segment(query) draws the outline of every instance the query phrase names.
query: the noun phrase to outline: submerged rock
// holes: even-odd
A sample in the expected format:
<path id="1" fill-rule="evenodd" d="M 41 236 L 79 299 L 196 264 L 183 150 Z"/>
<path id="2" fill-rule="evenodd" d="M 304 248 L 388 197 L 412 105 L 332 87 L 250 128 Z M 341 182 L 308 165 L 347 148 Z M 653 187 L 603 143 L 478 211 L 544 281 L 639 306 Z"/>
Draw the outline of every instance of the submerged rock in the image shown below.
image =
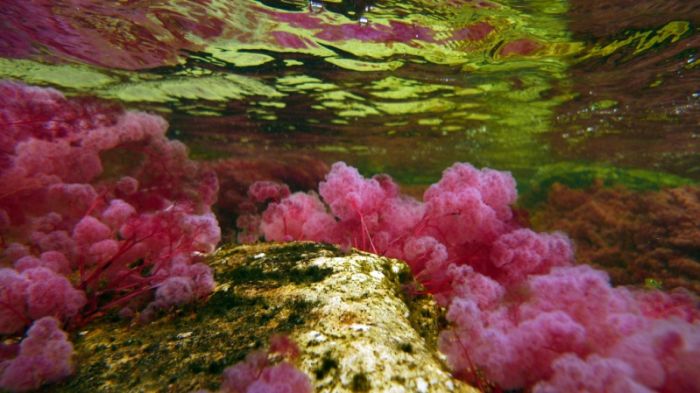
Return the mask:
<path id="1" fill-rule="evenodd" d="M 74 339 L 78 360 L 78 374 L 62 384 L 48 387 L 53 391 L 123 392 L 128 391 L 193 391 L 199 389 L 218 390 L 223 369 L 240 361 L 253 350 L 265 347 L 273 334 L 284 333 L 297 342 L 301 352 L 296 366 L 310 376 L 315 392 L 473 392 L 477 390 L 451 377 L 435 347 L 441 313 L 431 298 L 405 291 L 413 282 L 407 266 L 399 261 L 359 252 L 344 252 L 332 246 L 309 243 L 290 243 L 221 247 L 210 264 L 215 271 L 218 287 L 206 302 L 164 312 L 150 323 L 138 324 L 116 319 L 99 321 L 76 333 Z"/>

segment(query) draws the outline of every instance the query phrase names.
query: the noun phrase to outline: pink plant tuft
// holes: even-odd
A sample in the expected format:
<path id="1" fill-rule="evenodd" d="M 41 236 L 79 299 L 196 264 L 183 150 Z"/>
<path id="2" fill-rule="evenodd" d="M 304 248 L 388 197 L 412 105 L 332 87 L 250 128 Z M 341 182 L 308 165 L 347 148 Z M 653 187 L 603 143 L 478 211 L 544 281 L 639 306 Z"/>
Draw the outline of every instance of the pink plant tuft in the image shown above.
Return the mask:
<path id="1" fill-rule="evenodd" d="M 14 242 L 12 242 L 6 246 L 6 247 L 0 255 L 2 259 L 9 261 L 15 261 L 25 256 L 30 255 L 30 250 L 26 245 Z"/>
<path id="2" fill-rule="evenodd" d="M 162 307 L 166 307 L 188 303 L 193 300 L 194 296 L 194 290 L 193 292 L 194 283 L 191 278 L 187 277 L 176 276 L 174 277 L 169 277 L 160 284 L 155 294 L 155 303 Z"/>
<path id="3" fill-rule="evenodd" d="M 20 332 L 31 320 L 35 320 L 45 316 L 53 316 L 65 320 L 76 316 L 86 302 L 85 294 L 72 286 L 69 280 L 55 271 L 44 267 L 30 267 L 19 273 L 12 269 L 0 269 L 0 281 L 3 285 L 0 290 L 0 333 L 11 334 Z"/>
<path id="4" fill-rule="evenodd" d="M 93 216 L 85 216 L 74 226 L 72 237 L 79 245 L 87 244 L 91 244 L 113 237 L 112 230 L 106 225 Z"/>
<path id="5" fill-rule="evenodd" d="M 116 182 L 116 190 L 120 193 L 127 196 L 132 195 L 138 191 L 139 185 L 138 180 L 130 176 L 124 176 Z"/>
<path id="6" fill-rule="evenodd" d="M 494 242 L 491 252 L 490 259 L 499 270 L 499 280 L 505 284 L 510 285 L 520 282 L 530 275 L 545 273 L 555 266 L 567 266 L 573 264 L 573 251 L 570 240 L 562 234 L 541 234 L 528 229 L 518 229 L 501 236 Z"/>
<path id="7" fill-rule="evenodd" d="M 311 384 L 308 376 L 300 371 L 290 363 L 283 362 L 276 365 L 263 369 L 260 377 L 248 386 L 246 393 L 308 393 L 312 392 Z"/>
<path id="8" fill-rule="evenodd" d="M 73 347 L 67 338 L 67 334 L 61 330 L 59 322 L 55 318 L 45 317 L 35 321 L 27 332 L 27 336 L 21 343 L 17 356 L 8 360 L 0 360 L 0 388 L 15 392 L 34 390 L 46 383 L 58 381 L 72 374 L 74 366 L 72 361 Z"/>
<path id="9" fill-rule="evenodd" d="M 381 205 L 382 201 L 387 198 L 387 190 L 377 179 L 364 179 L 355 168 L 349 167 L 344 163 L 340 162 L 333 165 L 329 174 L 324 181 L 319 184 L 319 193 L 334 215 L 341 220 L 351 220 L 374 214 Z"/>
<path id="10" fill-rule="evenodd" d="M 288 361 L 295 361 L 299 354 L 299 350 L 295 343 L 285 336 L 278 335 L 271 338 L 269 352 L 261 351 L 255 351 L 248 354 L 245 360 L 224 370 L 221 393 L 309 393 L 313 391 L 309 377 Z M 280 355 L 287 360 L 275 364 L 271 362 L 271 354 Z"/>
<path id="11" fill-rule="evenodd" d="M 86 297 L 83 291 L 74 288 L 66 277 L 46 268 L 39 267 L 26 270 L 21 274 L 28 280 L 25 295 L 25 302 L 27 306 L 27 315 L 30 319 L 35 320 L 45 316 L 52 316 L 66 320 L 77 315 L 78 313 L 86 303 Z"/>
<path id="12" fill-rule="evenodd" d="M 286 185 L 271 181 L 258 181 L 251 185 L 248 190 L 248 195 L 254 203 L 261 203 L 269 201 L 279 202 L 282 199 L 290 195 L 289 187 Z"/>
<path id="13" fill-rule="evenodd" d="M 663 391 L 691 391 L 700 387 L 700 380 L 677 365 L 685 363 L 699 352 L 700 323 L 697 314 L 697 306 L 682 302 L 672 302 L 665 296 L 651 296 L 650 293 L 611 287 L 605 274 L 582 264 L 576 267 L 554 267 L 547 274 L 529 275 L 522 285 L 504 287 L 485 301 L 474 301 L 485 297 L 483 293 L 475 293 L 481 286 L 458 284 L 447 317 L 453 324 L 453 329 L 442 333 L 440 346 L 456 370 L 481 367 L 489 378 L 503 388 L 517 388 L 534 384 L 552 377 L 555 385 L 563 383 L 556 374 L 559 369 L 555 366 L 561 357 L 573 353 L 581 358 L 597 355 L 612 359 L 613 363 L 634 371 L 628 374 L 629 380 L 623 386 L 643 386 L 647 389 L 659 389 Z M 644 314 L 644 301 L 649 298 L 664 298 L 664 306 L 673 310 L 670 319 L 663 319 L 665 313 Z M 670 389 L 680 380 L 688 390 Z M 453 345 L 458 340 L 466 344 L 462 346 Z"/>
<path id="14" fill-rule="evenodd" d="M 606 393 L 624 393 L 628 392 L 649 393 L 654 391 L 634 381 L 634 371 L 625 363 L 616 359 L 604 358 L 597 355 L 591 355 L 585 361 L 574 354 L 565 354 L 555 361 L 552 366 L 555 375 L 549 380 L 541 382 L 534 386 L 533 392 L 540 393 L 575 392 Z"/>
<path id="15" fill-rule="evenodd" d="M 26 277 L 13 269 L 5 268 L 0 268 L 0 334 L 11 334 L 19 332 L 30 322 L 26 314 L 26 292 L 29 282 Z"/>
<path id="16" fill-rule="evenodd" d="M 165 135 L 167 124 L 162 118 L 144 113 L 125 111 L 118 106 L 89 100 L 67 99 L 57 91 L 0 81 L 0 95 L 6 98 L 0 102 L 0 185 L 0 241 L 9 245 L 3 250 L 1 264 L 15 269 L 0 269 L 0 334 L 19 334 L 34 320 L 47 316 L 55 317 L 74 328 L 112 309 L 130 307 L 138 309 L 152 299 L 152 307 L 168 307 L 207 296 L 215 285 L 209 267 L 200 263 L 201 255 L 213 251 L 220 238 L 220 229 L 211 209 L 218 191 L 216 175 L 187 158 L 187 149 L 181 142 L 168 140 Z M 26 360 L 18 360 L 15 370 L 20 370 Z"/>
<path id="17" fill-rule="evenodd" d="M 46 267 L 50 269 L 56 271 L 49 266 L 45 266 L 41 259 L 31 255 L 27 255 L 18 259 L 14 263 L 14 269 L 20 272 L 31 268 L 40 267 Z"/>
<path id="18" fill-rule="evenodd" d="M 223 382 L 221 388 L 221 392 L 226 393 L 247 393 L 247 389 L 259 376 L 261 372 L 268 364 L 268 356 L 266 352 L 262 351 L 255 351 L 250 353 L 246 356 L 245 360 L 225 369 L 223 373 Z"/>
<path id="19" fill-rule="evenodd" d="M 280 202 L 271 204 L 262 217 L 261 230 L 268 240 L 279 241 L 286 241 L 308 239 L 324 241 L 335 226 L 335 221 L 332 216 L 327 213 L 323 204 L 315 195 L 300 193 L 294 193 Z"/>
<path id="20" fill-rule="evenodd" d="M 130 218 L 136 215 L 136 209 L 126 202 L 120 199 L 113 199 L 109 204 L 107 208 L 102 212 L 101 217 L 102 221 L 114 229 L 118 229 Z"/>
<path id="21" fill-rule="evenodd" d="M 55 251 L 48 251 L 40 254 L 40 259 L 45 266 L 58 273 L 65 275 L 70 273 L 71 269 L 70 263 L 66 256 L 59 252 Z"/>

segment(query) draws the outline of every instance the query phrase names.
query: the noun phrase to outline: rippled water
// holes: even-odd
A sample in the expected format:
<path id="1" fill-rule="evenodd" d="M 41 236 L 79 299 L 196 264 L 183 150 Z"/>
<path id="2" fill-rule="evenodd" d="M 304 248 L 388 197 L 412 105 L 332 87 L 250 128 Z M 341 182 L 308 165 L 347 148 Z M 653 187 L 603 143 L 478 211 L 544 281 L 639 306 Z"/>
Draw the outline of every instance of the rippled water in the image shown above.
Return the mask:
<path id="1" fill-rule="evenodd" d="M 160 112 L 170 120 L 172 135 L 187 142 L 196 156 L 205 159 L 223 157 L 291 159 L 304 155 L 328 162 L 344 160 L 366 173 L 387 172 L 406 184 L 426 184 L 437 179 L 442 170 L 456 160 L 513 171 L 523 188 L 534 173 L 558 164 L 611 164 L 618 167 L 653 170 L 700 181 L 700 71 L 698 65 L 700 3 L 691 1 L 502 0 L 498 1 L 443 0 L 382 1 L 354 0 L 327 1 L 313 0 L 36 1 L 6 0 L 0 12 L 0 78 L 14 78 L 34 84 L 54 86 L 71 95 L 91 95 L 120 101 L 131 107 Z"/>

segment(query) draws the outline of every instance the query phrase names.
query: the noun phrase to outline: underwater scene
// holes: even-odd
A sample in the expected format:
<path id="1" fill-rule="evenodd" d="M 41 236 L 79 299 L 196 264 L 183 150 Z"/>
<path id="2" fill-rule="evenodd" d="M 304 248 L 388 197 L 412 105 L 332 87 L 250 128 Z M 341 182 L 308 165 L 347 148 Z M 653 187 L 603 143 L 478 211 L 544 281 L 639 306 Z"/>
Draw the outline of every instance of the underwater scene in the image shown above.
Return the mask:
<path id="1" fill-rule="evenodd" d="M 274 393 L 340 392 L 700 392 L 700 1 L 554 0 L 0 0 L 0 391 L 125 391 Z M 405 328 L 385 331 L 361 318 L 384 308 L 407 307 Z M 320 350 L 323 342 L 346 335 L 313 325 L 346 306 L 333 329 L 350 328 L 348 348 Z M 403 337 L 394 354 L 374 340 L 360 362 L 360 339 L 373 333 L 382 338 Z M 379 360 L 421 371 L 418 377 L 380 366 Z M 371 291 L 352 280 L 359 275 L 379 280 Z M 366 297 L 372 291 L 397 301 L 392 307 Z M 355 258 L 383 258 L 357 269 Z M 278 292 L 297 286 L 290 302 Z M 347 305 L 363 298 L 362 312 Z M 322 285 L 334 294 L 316 298 Z"/>

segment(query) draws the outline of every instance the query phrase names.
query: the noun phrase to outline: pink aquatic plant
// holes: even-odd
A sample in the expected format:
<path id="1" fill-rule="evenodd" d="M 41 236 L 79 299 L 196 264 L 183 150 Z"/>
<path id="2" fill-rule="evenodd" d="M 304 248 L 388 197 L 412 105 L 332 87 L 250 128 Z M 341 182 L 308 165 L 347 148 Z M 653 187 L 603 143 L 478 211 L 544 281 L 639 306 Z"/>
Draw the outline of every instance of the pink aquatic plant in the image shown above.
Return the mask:
<path id="1" fill-rule="evenodd" d="M 220 229 L 211 209 L 218 191 L 217 176 L 187 158 L 187 149 L 180 142 L 168 140 L 165 135 L 167 125 L 162 118 L 144 113 L 125 111 L 113 104 L 77 99 L 67 99 L 57 91 L 0 81 L 0 128 L 0 182 L 3 186 L 0 196 L 0 334 L 21 334 L 32 321 L 45 317 L 55 317 L 69 327 L 78 326 L 111 309 L 138 309 L 146 306 L 146 315 L 157 309 L 181 304 L 206 296 L 213 290 L 214 282 L 210 268 L 199 261 L 203 255 L 212 251 L 220 239 Z"/>
<path id="2" fill-rule="evenodd" d="M 298 359 L 300 352 L 298 346 L 285 335 L 275 335 L 270 338 L 269 350 L 257 350 L 248 354 L 244 360 L 224 370 L 220 393 L 312 393 L 311 381 L 307 375 L 295 367 L 293 363 Z M 197 393 L 206 393 L 206 390 L 201 390 Z"/>
<path id="3" fill-rule="evenodd" d="M 35 321 L 27 332 L 26 338 L 14 348 L 7 350 L 7 357 L 0 351 L 0 387 L 11 391 L 18 392 L 33 390 L 46 383 L 58 381 L 72 374 L 74 368 L 72 359 L 73 353 L 72 344 L 68 341 L 66 333 L 61 330 L 59 321 L 52 317 L 44 317 Z"/>
<path id="4" fill-rule="evenodd" d="M 479 384 L 481 375 L 503 389 L 531 388 L 535 391 L 652 391 L 683 392 L 700 390 L 700 378 L 696 371 L 700 366 L 700 311 L 697 298 L 684 291 L 668 293 L 611 286 L 607 274 L 586 265 L 573 266 L 573 245 L 562 233 L 536 233 L 519 223 L 511 207 L 518 197 L 511 174 L 487 169 L 479 170 L 468 164 L 455 164 L 444 172 L 441 180 L 426 191 L 422 203 L 401 195 L 397 185 L 384 174 L 367 179 L 343 163 L 336 163 L 319 187 L 319 193 L 296 193 L 270 204 L 261 216 L 260 232 L 268 241 L 309 240 L 331 242 L 405 260 L 421 283 L 448 309 L 447 319 L 452 325 L 440 334 L 440 346 L 456 374 Z M 591 382 L 592 375 L 603 379 Z"/>

